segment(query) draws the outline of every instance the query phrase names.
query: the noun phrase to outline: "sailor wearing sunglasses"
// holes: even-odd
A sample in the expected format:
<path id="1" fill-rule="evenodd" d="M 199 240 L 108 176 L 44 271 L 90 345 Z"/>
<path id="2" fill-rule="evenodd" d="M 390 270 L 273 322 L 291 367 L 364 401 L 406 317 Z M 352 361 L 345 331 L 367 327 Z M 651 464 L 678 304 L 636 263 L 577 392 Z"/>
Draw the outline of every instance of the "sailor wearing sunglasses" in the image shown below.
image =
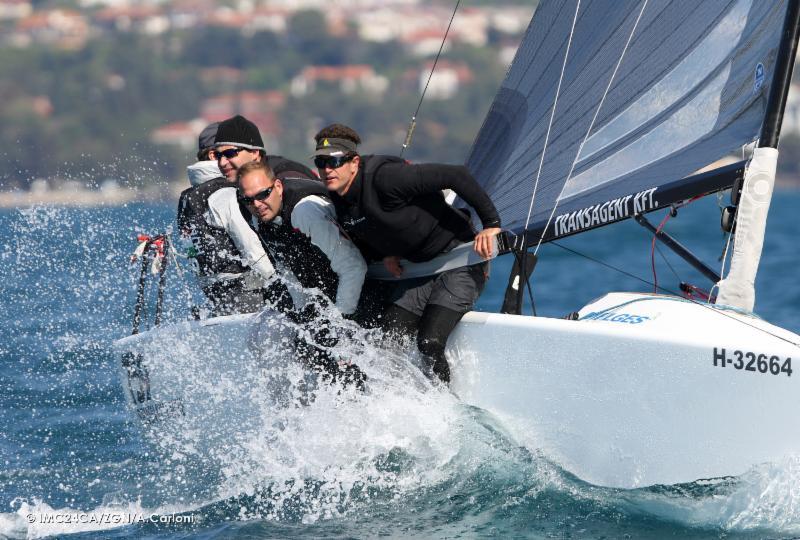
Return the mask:
<path id="1" fill-rule="evenodd" d="M 261 162 L 252 162 L 240 167 L 238 177 L 238 202 L 259 220 L 259 231 L 270 256 L 290 272 L 304 289 L 320 289 L 333 302 L 342 314 L 350 315 L 355 312 L 367 269 L 365 261 L 357 247 L 342 233 L 336 222 L 335 210 L 329 198 L 327 189 L 320 181 L 293 177 L 276 178 L 269 166 Z"/>
<path id="2" fill-rule="evenodd" d="M 316 136 L 315 164 L 330 194 L 340 225 L 370 261 L 381 261 L 398 280 L 389 295 L 392 304 L 381 319 L 384 329 L 416 336 L 418 347 L 424 358 L 428 375 L 434 374 L 449 383 L 450 369 L 444 353 L 448 337 L 464 314 L 471 309 L 484 287 L 488 263 L 483 262 L 437 272 L 425 277 L 404 280 L 400 258 L 416 263 L 430 261 L 460 245 L 474 242 L 474 249 L 481 258 L 488 259 L 491 255 L 494 236 L 500 232 L 500 218 L 491 200 L 465 167 L 439 164 L 411 165 L 396 157 L 373 155 L 360 156 L 356 147 L 361 141 L 355 130 L 340 124 L 333 124 L 321 130 Z M 484 229 L 476 234 L 466 212 L 448 205 L 441 191 L 451 189 L 475 210 Z"/>
<path id="3" fill-rule="evenodd" d="M 366 377 L 357 365 L 334 358 L 327 350 L 338 342 L 335 331 L 324 311 L 325 304 L 332 301 L 342 314 L 348 316 L 355 313 L 367 268 L 365 260 L 352 242 L 342 234 L 335 220 L 335 212 L 325 187 L 320 181 L 288 176 L 277 178 L 268 165 L 262 162 L 250 162 L 238 169 L 238 200 L 259 222 L 259 235 L 284 278 L 300 285 L 302 295 L 298 294 L 297 287 L 290 288 L 296 308 L 288 314 L 298 323 L 304 325 L 311 340 L 300 338 L 295 342 L 297 354 L 307 365 L 323 373 L 325 378 L 344 385 L 353 384 L 363 390 Z M 319 290 L 326 298 L 305 296 L 305 291 Z"/>
<path id="4" fill-rule="evenodd" d="M 296 176 L 305 175 L 313 178 L 313 173 L 304 165 L 276 156 L 267 156 L 258 128 L 248 120 L 238 115 L 219 123 L 216 130 L 214 146 L 209 157 L 216 160 L 221 175 L 191 188 L 182 198 L 178 219 L 182 231 L 186 231 L 196 251 L 201 288 L 208 299 L 214 316 L 257 311 L 269 300 L 278 303 L 285 297 L 285 287 L 271 279 L 275 271 L 272 263 L 256 233 L 250 226 L 237 200 L 235 186 L 237 170 L 248 162 L 274 161 L 276 168 Z"/>

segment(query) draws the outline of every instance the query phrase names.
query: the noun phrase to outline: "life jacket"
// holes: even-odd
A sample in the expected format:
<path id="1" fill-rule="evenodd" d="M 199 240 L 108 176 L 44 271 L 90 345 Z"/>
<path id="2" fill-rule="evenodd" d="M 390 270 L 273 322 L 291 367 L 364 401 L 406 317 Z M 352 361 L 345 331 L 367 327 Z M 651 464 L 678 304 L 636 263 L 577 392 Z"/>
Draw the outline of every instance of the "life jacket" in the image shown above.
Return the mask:
<path id="1" fill-rule="evenodd" d="M 391 169 L 384 169 L 385 165 L 405 163 L 400 157 L 372 155 L 361 157 L 361 165 L 357 176 L 349 191 L 343 197 L 335 194 L 330 196 L 336 208 L 337 218 L 343 229 L 369 260 L 378 260 L 387 256 L 399 256 L 414 262 L 428 261 L 444 251 L 458 241 L 469 242 L 475 236 L 466 214 L 448 205 L 441 190 L 414 197 L 400 206 L 387 208 L 375 186 L 377 176 L 392 175 Z"/>
<path id="2" fill-rule="evenodd" d="M 328 191 L 320 181 L 294 178 L 283 179 L 283 199 L 280 213 L 281 223 L 259 223 L 259 234 L 270 256 L 292 272 L 302 286 L 306 288 L 319 288 L 326 296 L 335 301 L 338 284 L 338 275 L 331 269 L 330 261 L 320 248 L 314 245 L 310 238 L 291 225 L 291 217 L 295 207 L 303 198 L 314 195 L 328 199 Z"/>
<path id="3" fill-rule="evenodd" d="M 311 169 L 301 163 L 290 160 L 281 156 L 271 155 L 267 155 L 267 163 L 276 178 L 282 179 L 293 178 L 307 178 L 321 183 L 318 175 L 314 173 Z"/>
<path id="4" fill-rule="evenodd" d="M 238 274 L 246 271 L 247 267 L 243 265 L 241 255 L 228 234 L 224 229 L 212 226 L 206 220 L 205 215 L 209 209 L 208 199 L 215 192 L 224 188 L 235 188 L 235 184 L 228 181 L 223 177 L 218 177 L 185 191 L 181 197 L 178 212 L 178 223 L 182 235 L 190 237 L 196 251 L 196 258 L 201 276 L 214 276 L 218 274 Z"/>

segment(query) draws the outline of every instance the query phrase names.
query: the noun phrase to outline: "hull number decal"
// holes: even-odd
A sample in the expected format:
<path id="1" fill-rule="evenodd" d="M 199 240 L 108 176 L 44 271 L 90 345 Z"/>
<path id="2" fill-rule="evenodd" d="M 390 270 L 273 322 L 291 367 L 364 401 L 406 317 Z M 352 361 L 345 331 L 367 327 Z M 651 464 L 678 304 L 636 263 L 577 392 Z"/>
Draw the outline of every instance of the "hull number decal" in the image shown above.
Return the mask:
<path id="1" fill-rule="evenodd" d="M 732 350 L 730 356 L 724 347 L 719 349 L 715 347 L 713 355 L 713 366 L 726 367 L 730 366 L 738 370 L 747 371 L 764 374 L 769 374 L 777 376 L 784 375 L 788 377 L 792 376 L 791 358 L 782 358 L 778 356 L 763 354 L 738 350 Z"/>

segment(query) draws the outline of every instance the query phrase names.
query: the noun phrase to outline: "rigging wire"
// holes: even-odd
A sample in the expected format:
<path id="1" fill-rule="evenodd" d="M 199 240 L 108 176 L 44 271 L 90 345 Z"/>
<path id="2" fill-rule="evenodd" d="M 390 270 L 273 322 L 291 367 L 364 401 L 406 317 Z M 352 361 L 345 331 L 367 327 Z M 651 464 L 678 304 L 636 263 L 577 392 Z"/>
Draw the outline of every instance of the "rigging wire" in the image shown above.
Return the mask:
<path id="1" fill-rule="evenodd" d="M 577 251 L 555 241 L 552 241 L 548 243 L 573 254 L 581 257 L 631 278 L 641 282 L 649 287 L 653 286 L 653 283 L 645 279 L 598 259 L 591 256 Z M 664 292 L 674 294 L 678 294 L 662 287 L 658 287 Z"/>
<path id="2" fill-rule="evenodd" d="M 721 269 L 720 276 L 725 276 L 725 271 L 726 263 L 728 260 L 729 251 L 734 237 L 733 231 L 735 230 L 736 220 L 734 215 L 733 227 L 727 235 L 725 246 L 722 257 L 721 265 Z M 714 285 L 717 286 L 717 284 Z"/>
<path id="3" fill-rule="evenodd" d="M 623 60 L 649 0 L 644 0 L 642 7 L 615 67 L 607 86 L 595 111 L 595 113 L 573 161 L 569 171 L 559 194 L 556 199 L 547 221 L 534 250 L 534 255 L 536 255 L 542 243 L 548 228 L 555 214 L 558 204 L 566 186 L 571 178 L 584 146 L 592 130 L 609 91 Z M 528 221 L 526 221 L 526 230 L 528 225 Z M 530 219 L 530 209 L 528 219 Z"/>
<path id="4" fill-rule="evenodd" d="M 653 234 L 651 248 L 651 265 L 653 276 L 654 289 L 653 293 L 657 293 L 658 285 L 657 274 L 655 262 L 655 256 L 656 242 L 658 235 L 663 229 L 667 222 L 672 216 L 672 210 L 671 207 L 657 228 L 655 233 Z"/>
<path id="5" fill-rule="evenodd" d="M 562 66 L 557 87 L 555 93 L 554 100 L 543 145 L 538 168 L 535 179 L 528 211 L 525 224 L 524 231 L 528 228 L 543 167 L 544 160 L 554 119 L 566 67 L 579 12 L 581 0 L 577 0 L 575 11 Z M 527 257 L 528 250 L 527 245 L 527 235 L 523 232 L 523 239 L 524 249 Z M 525 273 L 524 257 L 520 267 L 522 273 Z M 529 292 L 532 296 L 530 282 L 526 280 Z M 531 295 L 531 303 L 535 315 L 535 306 Z M 533 255 L 536 256 L 536 250 Z"/>
<path id="6" fill-rule="evenodd" d="M 527 230 L 529 224 L 536 195 L 546 152 L 558 102 L 561 87 L 563 80 L 569 54 L 580 7 L 580 0 L 577 0 L 575 12 L 570 32 L 558 83 L 547 129 L 534 185 L 528 212 L 526 219 L 524 230 Z"/>
<path id="7" fill-rule="evenodd" d="M 461 0 L 457 0 L 456 4 L 446 30 L 439 49 L 435 58 L 415 112 L 411 119 L 403 145 L 399 156 L 402 158 L 406 149 L 410 146 L 411 141 L 416 125 L 416 120 L 428 88 L 447 39 L 448 35 Z"/>
<path id="8" fill-rule="evenodd" d="M 711 304 L 697 301 L 692 298 L 684 298 L 689 302 L 710 310 L 714 313 L 731 319 L 732 320 L 775 338 L 800 348 L 800 344 L 789 339 L 732 316 L 725 312 L 714 308 Z M 586 259 L 638 281 L 650 286 L 656 285 L 645 279 L 586 254 L 577 251 L 555 241 L 550 241 L 549 244 L 554 245 L 563 250 Z M 661 291 L 677 297 L 683 297 L 680 293 L 666 288 L 662 286 L 657 286 Z"/>
<path id="9" fill-rule="evenodd" d="M 737 222 L 738 212 L 735 212 L 732 219 L 731 229 L 727 234 L 725 245 L 721 258 L 721 266 L 720 275 L 724 280 L 726 264 L 729 256 L 731 246 L 735 236 L 734 232 Z M 710 290 L 710 296 L 714 291 L 715 289 L 719 289 L 719 283 L 715 283 Z"/>
<path id="10" fill-rule="evenodd" d="M 661 248 L 656 244 L 656 249 L 664 262 L 671 271 L 675 277 L 678 282 L 682 282 L 683 280 L 671 264 Z"/>

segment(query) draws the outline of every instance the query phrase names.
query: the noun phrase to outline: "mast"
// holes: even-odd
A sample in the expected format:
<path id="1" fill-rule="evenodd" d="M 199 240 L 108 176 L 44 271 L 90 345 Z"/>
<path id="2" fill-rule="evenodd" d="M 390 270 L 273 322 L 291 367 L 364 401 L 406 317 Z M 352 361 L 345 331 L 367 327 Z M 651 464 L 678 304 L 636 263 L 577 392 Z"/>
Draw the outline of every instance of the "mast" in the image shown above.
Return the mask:
<path id="1" fill-rule="evenodd" d="M 716 303 L 752 311 L 755 303 L 755 280 L 762 251 L 767 217 L 773 191 L 778 157 L 777 146 L 792 73 L 800 30 L 800 0 L 787 0 L 787 9 L 764 121 L 759 142 L 746 173 L 736 214 L 736 235 L 729 274 L 718 283 L 719 288 Z"/>
<path id="2" fill-rule="evenodd" d="M 778 59 L 770 91 L 765 119 L 759 143 L 759 147 L 777 148 L 788 93 L 791 81 L 800 31 L 800 0 L 789 0 L 778 55 Z"/>

